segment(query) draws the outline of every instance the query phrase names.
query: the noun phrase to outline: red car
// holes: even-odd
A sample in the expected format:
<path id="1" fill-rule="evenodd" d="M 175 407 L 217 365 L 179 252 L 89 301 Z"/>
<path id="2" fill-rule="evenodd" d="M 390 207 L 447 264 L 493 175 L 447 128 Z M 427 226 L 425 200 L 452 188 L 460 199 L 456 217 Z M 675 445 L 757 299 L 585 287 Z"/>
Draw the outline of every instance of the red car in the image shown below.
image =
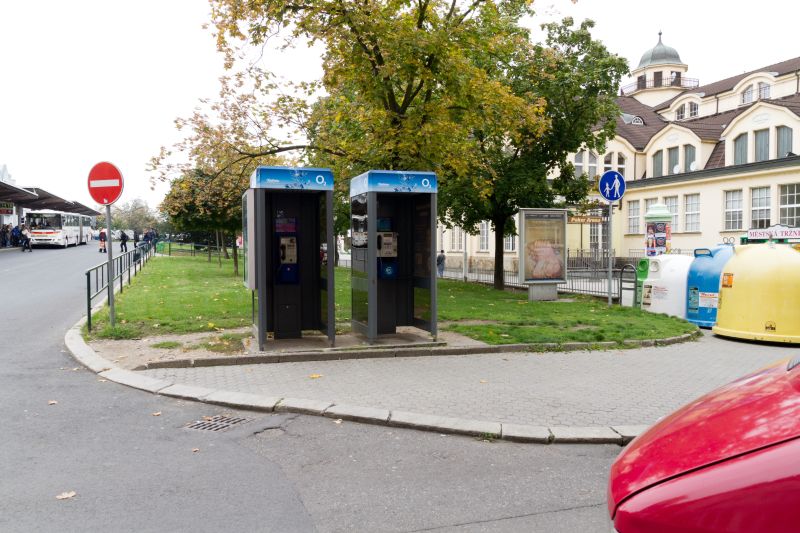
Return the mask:
<path id="1" fill-rule="evenodd" d="M 800 355 L 788 363 L 784 361 L 726 385 L 685 406 L 652 427 L 629 444 L 612 465 L 608 490 L 608 508 L 618 533 L 771 533 L 800 532 Z"/>

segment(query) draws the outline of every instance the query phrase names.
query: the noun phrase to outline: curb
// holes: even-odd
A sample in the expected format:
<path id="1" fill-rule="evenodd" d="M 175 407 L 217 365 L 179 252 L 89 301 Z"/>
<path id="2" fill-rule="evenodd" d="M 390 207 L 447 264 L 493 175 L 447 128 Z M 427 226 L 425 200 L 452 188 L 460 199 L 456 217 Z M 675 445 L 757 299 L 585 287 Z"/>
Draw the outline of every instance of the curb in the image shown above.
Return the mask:
<path id="1" fill-rule="evenodd" d="M 123 369 L 96 354 L 92 348 L 85 343 L 80 331 L 86 318 L 84 317 L 66 332 L 64 340 L 67 349 L 78 362 L 109 381 L 156 394 L 236 408 L 265 412 L 287 412 L 313 415 L 372 424 L 478 437 L 488 440 L 498 439 L 524 443 L 557 444 L 613 444 L 624 445 L 646 430 L 648 426 L 571 427 L 547 427 L 458 418 L 350 405 L 326 401 L 278 397 L 196 387 L 148 377 L 133 371 Z M 691 333 L 685 341 L 697 334 Z"/>
<path id="2" fill-rule="evenodd" d="M 694 331 L 683 335 L 655 340 L 624 340 L 621 344 L 614 341 L 589 342 L 547 343 L 515 344 L 453 347 L 439 347 L 433 346 L 402 348 L 388 346 L 384 348 L 376 347 L 353 349 L 326 349 L 315 351 L 289 352 L 279 355 L 275 354 L 216 357 L 200 359 L 181 359 L 147 363 L 137 367 L 133 370 L 144 370 L 170 368 L 183 368 L 261 364 L 271 364 L 380 358 L 488 354 L 519 352 L 562 352 L 604 349 L 630 349 L 643 347 L 664 346 L 690 341 L 703 335 L 699 328 Z"/>

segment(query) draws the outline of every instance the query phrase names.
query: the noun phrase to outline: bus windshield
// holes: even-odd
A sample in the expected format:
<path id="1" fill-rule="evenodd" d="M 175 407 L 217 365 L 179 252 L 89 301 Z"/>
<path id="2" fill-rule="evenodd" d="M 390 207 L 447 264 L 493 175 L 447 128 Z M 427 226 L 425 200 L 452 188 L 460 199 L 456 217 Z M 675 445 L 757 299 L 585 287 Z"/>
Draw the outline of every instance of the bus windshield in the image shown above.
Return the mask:
<path id="1" fill-rule="evenodd" d="M 26 220 L 32 229 L 61 229 L 62 227 L 61 214 L 56 214 L 28 213 Z"/>

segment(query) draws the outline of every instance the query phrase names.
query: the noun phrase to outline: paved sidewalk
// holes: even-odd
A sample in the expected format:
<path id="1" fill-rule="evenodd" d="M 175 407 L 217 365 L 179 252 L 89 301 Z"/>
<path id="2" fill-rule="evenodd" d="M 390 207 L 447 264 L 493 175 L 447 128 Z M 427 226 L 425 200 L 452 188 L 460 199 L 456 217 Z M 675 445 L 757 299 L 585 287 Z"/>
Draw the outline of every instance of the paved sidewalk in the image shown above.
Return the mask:
<path id="1" fill-rule="evenodd" d="M 188 386 L 247 393 L 279 398 L 292 398 L 473 420 L 550 427 L 599 427 L 649 425 L 689 401 L 740 376 L 797 353 L 797 347 L 767 345 L 734 341 L 716 337 L 707 332 L 700 340 L 663 347 L 589 352 L 543 353 L 518 353 L 397 358 L 149 370 L 136 373 L 152 378 Z"/>

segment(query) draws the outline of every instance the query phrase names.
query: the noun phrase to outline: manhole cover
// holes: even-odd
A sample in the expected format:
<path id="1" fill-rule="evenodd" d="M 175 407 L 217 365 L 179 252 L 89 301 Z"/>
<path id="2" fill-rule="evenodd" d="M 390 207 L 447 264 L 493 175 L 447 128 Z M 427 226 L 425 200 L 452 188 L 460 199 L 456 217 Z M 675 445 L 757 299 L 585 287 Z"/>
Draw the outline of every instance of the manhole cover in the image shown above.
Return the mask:
<path id="1" fill-rule="evenodd" d="M 191 423 L 186 426 L 187 429 L 210 431 L 218 432 L 227 430 L 236 425 L 251 421 L 251 419 L 238 417 L 232 417 L 224 415 L 217 415 L 209 417 L 205 417 L 201 420 L 196 421 Z"/>

